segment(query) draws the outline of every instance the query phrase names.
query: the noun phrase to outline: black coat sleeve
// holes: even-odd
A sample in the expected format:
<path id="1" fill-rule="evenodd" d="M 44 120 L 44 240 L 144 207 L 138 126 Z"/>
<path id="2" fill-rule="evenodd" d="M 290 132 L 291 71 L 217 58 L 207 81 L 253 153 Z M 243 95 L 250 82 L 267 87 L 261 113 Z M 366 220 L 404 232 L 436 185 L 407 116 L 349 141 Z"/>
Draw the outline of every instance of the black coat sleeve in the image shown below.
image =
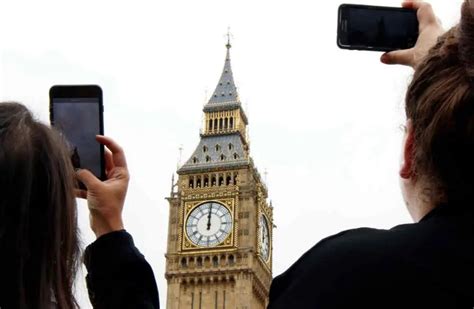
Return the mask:
<path id="1" fill-rule="evenodd" d="M 86 279 L 90 300 L 94 308 L 98 309 L 107 308 L 114 308 L 155 309 L 159 309 L 159 299 L 158 292 L 153 272 L 150 266 L 143 256 L 135 246 L 131 235 L 124 230 L 104 235 L 100 237 L 93 243 L 87 247 L 85 251 L 84 260 L 88 273 Z"/>

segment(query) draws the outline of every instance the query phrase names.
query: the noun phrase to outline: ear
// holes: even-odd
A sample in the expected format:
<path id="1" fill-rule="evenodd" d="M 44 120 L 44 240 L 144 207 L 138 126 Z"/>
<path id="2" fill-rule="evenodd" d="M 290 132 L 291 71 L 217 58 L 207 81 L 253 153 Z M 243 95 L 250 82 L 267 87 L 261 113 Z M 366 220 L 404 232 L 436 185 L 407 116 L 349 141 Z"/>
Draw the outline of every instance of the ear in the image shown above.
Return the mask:
<path id="1" fill-rule="evenodd" d="M 413 174 L 414 149 L 414 136 L 412 120 L 408 118 L 406 125 L 406 129 L 403 148 L 403 161 L 402 161 L 399 173 L 401 178 L 408 179 L 412 178 Z"/>

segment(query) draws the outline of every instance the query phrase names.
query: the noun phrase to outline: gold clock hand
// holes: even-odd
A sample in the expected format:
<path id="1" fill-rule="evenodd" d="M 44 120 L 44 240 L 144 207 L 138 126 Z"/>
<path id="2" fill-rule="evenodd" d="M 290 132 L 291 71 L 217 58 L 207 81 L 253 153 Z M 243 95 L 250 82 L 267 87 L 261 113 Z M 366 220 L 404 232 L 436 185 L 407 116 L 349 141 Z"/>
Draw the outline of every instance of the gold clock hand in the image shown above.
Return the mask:
<path id="1" fill-rule="evenodd" d="M 207 229 L 209 232 L 211 225 L 211 218 L 212 208 L 212 204 L 211 202 L 209 209 L 208 220 L 207 225 Z"/>

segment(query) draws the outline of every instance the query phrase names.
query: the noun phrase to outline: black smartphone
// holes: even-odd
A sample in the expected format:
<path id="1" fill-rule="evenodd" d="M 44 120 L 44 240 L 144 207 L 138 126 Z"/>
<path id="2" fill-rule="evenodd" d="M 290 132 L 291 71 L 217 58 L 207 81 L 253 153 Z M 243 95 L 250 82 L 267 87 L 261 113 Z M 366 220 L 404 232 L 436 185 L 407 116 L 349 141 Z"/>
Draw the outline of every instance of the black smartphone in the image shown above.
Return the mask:
<path id="1" fill-rule="evenodd" d="M 95 176 L 102 180 L 106 179 L 105 171 L 104 148 L 101 144 L 96 141 L 96 135 L 104 135 L 103 110 L 103 102 L 102 91 L 100 87 L 96 85 L 59 85 L 51 87 L 50 92 L 50 117 L 51 125 L 55 127 L 66 139 L 70 150 L 72 163 L 75 168 L 89 169 Z"/>
<path id="2" fill-rule="evenodd" d="M 401 49 L 407 49 L 413 47 L 417 40 L 419 32 L 417 15 L 415 10 L 402 8 L 360 5 L 350 4 L 343 4 L 339 6 L 338 15 L 338 30 L 337 43 L 340 48 L 347 49 L 378 51 L 391 51 Z"/>

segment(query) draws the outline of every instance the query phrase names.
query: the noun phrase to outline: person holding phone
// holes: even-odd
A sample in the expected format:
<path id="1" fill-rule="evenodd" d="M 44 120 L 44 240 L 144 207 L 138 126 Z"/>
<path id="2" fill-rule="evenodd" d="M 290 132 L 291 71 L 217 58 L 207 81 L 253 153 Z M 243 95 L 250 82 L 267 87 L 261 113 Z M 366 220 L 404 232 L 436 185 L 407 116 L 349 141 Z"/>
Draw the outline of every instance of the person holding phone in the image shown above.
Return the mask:
<path id="1" fill-rule="evenodd" d="M 415 72 L 406 94 L 406 128 L 402 152 L 403 156 L 399 173 L 404 200 L 414 223 L 402 225 L 386 230 L 364 228 L 346 231 L 322 240 L 306 253 L 284 273 L 273 280 L 270 291 L 269 309 L 288 308 L 468 308 L 474 308 L 474 97 L 474 0 L 465 0 L 462 6 L 462 14 L 460 23 L 445 33 L 428 3 L 417 1 L 405 1 L 403 7 L 416 10 L 419 23 L 419 37 L 413 48 L 385 53 L 381 58 L 382 63 L 407 65 L 413 67 Z"/>
<path id="2" fill-rule="evenodd" d="M 17 103 L 0 103 L 0 308 L 55 308 L 66 309 L 79 308 L 73 294 L 73 285 L 80 262 L 80 250 L 77 225 L 76 196 L 87 199 L 90 212 L 90 225 L 98 239 L 85 250 L 84 261 L 88 270 L 87 284 L 92 305 L 96 308 L 159 308 L 158 292 L 152 269 L 143 256 L 134 245 L 132 237 L 123 229 L 122 214 L 129 178 L 124 152 L 116 142 L 106 136 L 97 136 L 97 142 L 105 145 L 106 180 L 102 181 L 87 170 L 74 171 L 66 141 L 58 132 L 35 120 L 27 108 Z M 83 183 L 87 189 L 77 189 L 76 178 Z"/>

